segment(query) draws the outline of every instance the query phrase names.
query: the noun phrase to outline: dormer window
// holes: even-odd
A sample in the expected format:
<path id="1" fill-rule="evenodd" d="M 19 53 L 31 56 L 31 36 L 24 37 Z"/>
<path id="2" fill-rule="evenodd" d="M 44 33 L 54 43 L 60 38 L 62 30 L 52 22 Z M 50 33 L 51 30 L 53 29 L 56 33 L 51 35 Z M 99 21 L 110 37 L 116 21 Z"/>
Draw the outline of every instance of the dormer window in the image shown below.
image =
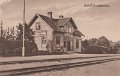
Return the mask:
<path id="1" fill-rule="evenodd" d="M 40 30 L 41 29 L 40 22 L 36 22 L 36 30 Z"/>

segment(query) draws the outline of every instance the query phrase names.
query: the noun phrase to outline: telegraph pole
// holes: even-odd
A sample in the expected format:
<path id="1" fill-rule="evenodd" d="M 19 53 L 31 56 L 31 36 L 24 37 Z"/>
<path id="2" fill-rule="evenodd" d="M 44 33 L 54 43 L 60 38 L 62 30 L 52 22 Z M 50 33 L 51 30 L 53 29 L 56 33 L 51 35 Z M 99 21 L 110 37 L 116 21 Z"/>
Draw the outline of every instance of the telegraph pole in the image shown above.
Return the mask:
<path id="1" fill-rule="evenodd" d="M 1 20 L 1 28 L 0 26 L 1 32 L 1 37 L 2 39 L 3 31 L 3 26 L 2 28 L 3 22 Z"/>
<path id="2" fill-rule="evenodd" d="M 3 23 L 1 20 L 1 24 L 0 22 L 1 25 L 0 30 L 0 37 L 2 40 L 3 30 L 3 25 L 2 27 Z M 0 56 L 2 57 L 3 53 L 2 51 Z M 0 41 L 0 43 L 1 43 L 1 42 Z"/>
<path id="3" fill-rule="evenodd" d="M 25 55 L 25 0 L 24 0 L 24 4 L 23 11 L 23 42 L 22 53 L 22 57 L 26 56 Z"/>

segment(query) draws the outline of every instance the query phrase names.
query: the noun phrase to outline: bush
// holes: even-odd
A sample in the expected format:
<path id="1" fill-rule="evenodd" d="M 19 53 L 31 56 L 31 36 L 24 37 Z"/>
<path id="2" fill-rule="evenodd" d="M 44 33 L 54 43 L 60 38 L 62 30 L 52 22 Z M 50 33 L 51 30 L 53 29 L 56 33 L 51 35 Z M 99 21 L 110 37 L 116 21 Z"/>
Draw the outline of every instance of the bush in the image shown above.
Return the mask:
<path id="1" fill-rule="evenodd" d="M 12 54 L 17 55 L 21 55 L 22 53 L 22 40 L 11 40 L 1 39 L 0 42 L 1 43 L 0 46 L 0 54 L 3 55 L 8 55 Z M 34 50 L 36 53 L 37 49 L 37 45 L 33 42 L 27 41 L 25 41 L 25 48 L 26 52 L 25 50 L 26 55 L 32 54 Z"/>
<path id="2" fill-rule="evenodd" d="M 104 47 L 98 46 L 90 46 L 85 49 L 84 53 L 89 54 L 103 54 L 108 53 L 108 49 Z"/>

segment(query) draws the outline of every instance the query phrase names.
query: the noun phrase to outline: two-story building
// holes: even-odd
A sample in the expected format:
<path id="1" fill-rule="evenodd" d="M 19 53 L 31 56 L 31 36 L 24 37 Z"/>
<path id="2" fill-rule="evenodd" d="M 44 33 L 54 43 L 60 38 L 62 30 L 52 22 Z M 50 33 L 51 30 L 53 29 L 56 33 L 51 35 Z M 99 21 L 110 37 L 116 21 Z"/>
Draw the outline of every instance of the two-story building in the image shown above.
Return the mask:
<path id="1" fill-rule="evenodd" d="M 30 28 L 35 32 L 34 37 L 35 42 L 37 45 L 39 51 L 45 51 L 54 52 L 60 50 L 58 51 L 67 52 L 71 52 L 69 51 L 76 52 L 81 52 L 81 40 L 84 35 L 78 30 L 76 25 L 71 17 L 65 18 L 61 15 L 60 17 L 59 15 L 59 19 L 54 19 L 52 16 L 52 12 L 48 12 L 48 16 L 46 16 L 39 14 L 35 14 L 35 15 L 31 20 L 28 25 L 29 25 Z"/>

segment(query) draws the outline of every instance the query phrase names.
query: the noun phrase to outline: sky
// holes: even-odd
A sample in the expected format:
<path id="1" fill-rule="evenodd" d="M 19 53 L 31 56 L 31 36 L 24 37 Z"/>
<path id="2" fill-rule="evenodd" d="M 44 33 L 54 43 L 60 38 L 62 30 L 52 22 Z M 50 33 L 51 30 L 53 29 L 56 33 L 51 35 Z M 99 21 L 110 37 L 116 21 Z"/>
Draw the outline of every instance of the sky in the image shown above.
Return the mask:
<path id="1" fill-rule="evenodd" d="M 85 38 L 97 38 L 101 36 L 105 36 L 110 40 L 115 41 L 120 40 L 120 5 L 120 1 L 118 0 L 26 0 L 26 22 L 29 23 L 29 22 L 36 13 L 42 14 L 47 16 L 47 12 L 53 12 L 53 18 L 59 18 L 59 15 L 64 15 L 64 17 L 72 17 L 76 24 L 78 28 L 85 36 Z M 5 27 L 15 26 L 19 24 L 17 23 L 22 23 L 23 13 L 23 0 L 0 0 L 0 20 L 4 21 L 3 22 L 4 27 Z M 110 5 L 110 7 L 87 7 L 83 6 L 86 4 L 103 5 Z"/>

